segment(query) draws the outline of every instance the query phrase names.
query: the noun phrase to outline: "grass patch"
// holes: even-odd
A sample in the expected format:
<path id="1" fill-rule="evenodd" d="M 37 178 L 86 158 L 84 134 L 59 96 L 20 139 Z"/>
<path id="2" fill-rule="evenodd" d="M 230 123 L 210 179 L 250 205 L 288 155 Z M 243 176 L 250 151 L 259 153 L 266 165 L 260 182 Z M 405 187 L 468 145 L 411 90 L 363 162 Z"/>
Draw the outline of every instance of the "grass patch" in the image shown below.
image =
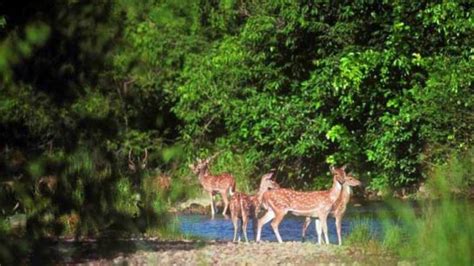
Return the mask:
<path id="1" fill-rule="evenodd" d="M 393 200 L 388 200 L 388 204 L 392 207 L 392 211 L 380 213 L 379 217 L 383 224 L 383 235 L 377 239 L 367 220 L 357 221 L 351 233 L 347 239 L 347 243 L 356 246 L 362 247 L 370 252 L 374 252 L 378 250 L 383 252 L 387 251 L 397 256 L 401 259 L 416 263 L 418 265 L 473 265 L 474 237 L 474 214 L 473 203 L 461 191 L 468 191 L 473 184 L 472 179 L 474 157 L 472 150 L 462 154 L 455 154 L 444 164 L 436 165 L 432 168 L 426 186 L 430 197 L 419 201 L 415 205 Z"/>
<path id="2" fill-rule="evenodd" d="M 347 238 L 345 242 L 349 244 L 350 245 L 364 245 L 371 241 L 376 240 L 376 235 L 374 230 L 371 224 L 369 219 L 360 218 L 355 220 L 353 224 L 353 228 L 350 235 Z"/>

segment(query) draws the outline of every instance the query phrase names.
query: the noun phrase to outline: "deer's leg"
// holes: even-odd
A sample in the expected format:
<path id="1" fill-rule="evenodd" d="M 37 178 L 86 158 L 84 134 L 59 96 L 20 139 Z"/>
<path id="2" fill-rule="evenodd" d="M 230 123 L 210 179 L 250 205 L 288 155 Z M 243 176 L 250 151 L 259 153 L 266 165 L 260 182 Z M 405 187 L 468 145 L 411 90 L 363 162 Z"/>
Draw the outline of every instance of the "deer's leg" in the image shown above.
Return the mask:
<path id="1" fill-rule="evenodd" d="M 213 194 L 212 191 L 210 192 L 209 193 L 211 200 L 211 216 L 213 220 L 215 215 L 215 210 L 213 198 Z"/>
<path id="2" fill-rule="evenodd" d="M 261 231 L 263 226 L 275 217 L 275 214 L 273 210 L 269 208 L 268 210 L 263 217 L 258 220 L 257 229 L 256 242 L 259 242 L 261 237 Z"/>
<path id="3" fill-rule="evenodd" d="M 306 218 L 303 225 L 302 230 L 302 240 L 304 243 L 305 239 L 305 234 L 308 227 L 311 222 L 311 217 L 306 217 Z"/>
<path id="4" fill-rule="evenodd" d="M 247 228 L 248 220 L 249 219 L 247 215 L 246 215 L 242 217 L 242 229 L 244 237 L 246 242 L 248 242 L 247 232 Z"/>
<path id="5" fill-rule="evenodd" d="M 322 229 L 325 239 L 326 244 L 329 244 L 328 230 L 327 221 L 327 215 L 321 215 L 320 218 L 321 225 Z"/>
<path id="6" fill-rule="evenodd" d="M 342 217 L 335 217 L 336 221 L 336 227 L 338 239 L 338 244 L 341 245 L 342 245 L 341 227 L 342 223 Z"/>
<path id="7" fill-rule="evenodd" d="M 223 190 L 225 191 L 221 191 L 221 195 L 224 202 L 224 206 L 223 215 L 227 217 L 226 214 L 227 209 L 229 204 L 229 201 L 227 195 L 227 190 Z"/>
<path id="8" fill-rule="evenodd" d="M 316 220 L 315 218 L 315 227 L 318 237 L 318 244 L 322 245 L 322 230 L 321 223 L 318 217 Z"/>
<path id="9" fill-rule="evenodd" d="M 238 223 L 238 216 L 235 212 L 234 214 L 234 210 L 231 209 L 231 218 L 233 225 L 234 229 L 234 233 L 233 242 L 236 242 L 237 240 L 238 226 L 239 228 Z"/>
<path id="10" fill-rule="evenodd" d="M 252 228 L 255 239 L 256 240 L 257 229 L 258 225 L 258 219 L 257 215 L 254 215 L 252 220 L 253 228 Z"/>
<path id="11" fill-rule="evenodd" d="M 275 215 L 275 217 L 272 222 L 271 225 L 279 243 L 281 243 L 283 242 L 281 237 L 279 233 L 279 228 L 278 230 L 279 225 L 283 219 L 286 213 L 284 212 L 276 212 Z"/>

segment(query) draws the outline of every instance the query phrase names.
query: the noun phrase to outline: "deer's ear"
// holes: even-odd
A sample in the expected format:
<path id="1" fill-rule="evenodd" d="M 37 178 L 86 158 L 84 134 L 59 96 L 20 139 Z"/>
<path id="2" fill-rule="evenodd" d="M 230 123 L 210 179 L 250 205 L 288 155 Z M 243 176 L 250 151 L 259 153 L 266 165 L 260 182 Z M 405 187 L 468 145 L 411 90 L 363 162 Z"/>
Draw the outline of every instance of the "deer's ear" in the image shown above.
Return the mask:
<path id="1" fill-rule="evenodd" d="M 344 165 L 340 168 L 345 171 L 346 167 L 347 169 L 347 164 Z"/>
<path id="2" fill-rule="evenodd" d="M 335 172 L 335 167 L 334 166 L 330 166 L 330 172 L 333 173 Z"/>
<path id="3" fill-rule="evenodd" d="M 336 173 L 334 173 L 333 178 L 333 180 L 337 181 L 338 183 L 343 184 L 345 180 L 344 179 L 343 177 Z"/>

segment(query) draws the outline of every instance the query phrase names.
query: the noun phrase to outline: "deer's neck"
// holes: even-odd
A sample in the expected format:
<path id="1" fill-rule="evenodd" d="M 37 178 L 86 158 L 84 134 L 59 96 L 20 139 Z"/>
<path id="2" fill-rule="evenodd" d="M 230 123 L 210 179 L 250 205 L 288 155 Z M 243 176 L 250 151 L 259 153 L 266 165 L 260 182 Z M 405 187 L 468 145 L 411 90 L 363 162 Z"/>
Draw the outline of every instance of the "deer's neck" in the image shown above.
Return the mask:
<path id="1" fill-rule="evenodd" d="M 344 184 L 342 187 L 342 191 L 341 191 L 339 199 L 342 203 L 347 204 L 349 202 L 351 195 L 351 187 L 348 185 Z"/>
<path id="2" fill-rule="evenodd" d="M 266 190 L 259 189 L 259 192 L 258 190 L 256 197 L 258 205 L 259 204 L 261 204 L 263 198 L 263 194 L 267 191 L 269 190 L 265 189 Z"/>
<path id="3" fill-rule="evenodd" d="M 337 200 L 334 205 L 334 213 L 335 217 L 341 217 L 344 215 L 346 208 L 347 205 L 350 200 L 351 192 L 351 187 L 348 185 L 344 184 L 342 187 L 342 192 L 341 190 L 340 196 Z"/>
<path id="4" fill-rule="evenodd" d="M 344 185 L 343 188 L 342 195 L 345 197 L 350 198 L 351 194 L 352 194 L 352 190 L 350 186 L 348 185 Z"/>
<path id="5" fill-rule="evenodd" d="M 199 180 L 203 180 L 210 175 L 209 169 L 206 167 L 202 169 L 201 169 L 198 175 L 199 179 Z"/>
<path id="6" fill-rule="evenodd" d="M 342 186 L 338 181 L 334 179 L 333 181 L 333 185 L 329 191 L 329 197 L 332 202 L 334 202 L 338 199 L 340 195 L 342 190 Z"/>

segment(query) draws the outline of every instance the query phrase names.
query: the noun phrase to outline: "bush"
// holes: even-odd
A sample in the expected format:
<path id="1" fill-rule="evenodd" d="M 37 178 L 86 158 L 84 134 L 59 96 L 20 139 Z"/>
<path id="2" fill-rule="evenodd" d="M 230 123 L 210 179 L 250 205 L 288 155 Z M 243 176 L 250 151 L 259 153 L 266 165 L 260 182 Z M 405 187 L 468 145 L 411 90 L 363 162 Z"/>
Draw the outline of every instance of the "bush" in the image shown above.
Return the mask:
<path id="1" fill-rule="evenodd" d="M 351 232 L 347 238 L 346 243 L 350 244 L 348 245 L 364 246 L 371 242 L 376 240 L 376 234 L 370 221 L 371 220 L 359 218 L 361 219 L 358 219 L 353 222 Z"/>

